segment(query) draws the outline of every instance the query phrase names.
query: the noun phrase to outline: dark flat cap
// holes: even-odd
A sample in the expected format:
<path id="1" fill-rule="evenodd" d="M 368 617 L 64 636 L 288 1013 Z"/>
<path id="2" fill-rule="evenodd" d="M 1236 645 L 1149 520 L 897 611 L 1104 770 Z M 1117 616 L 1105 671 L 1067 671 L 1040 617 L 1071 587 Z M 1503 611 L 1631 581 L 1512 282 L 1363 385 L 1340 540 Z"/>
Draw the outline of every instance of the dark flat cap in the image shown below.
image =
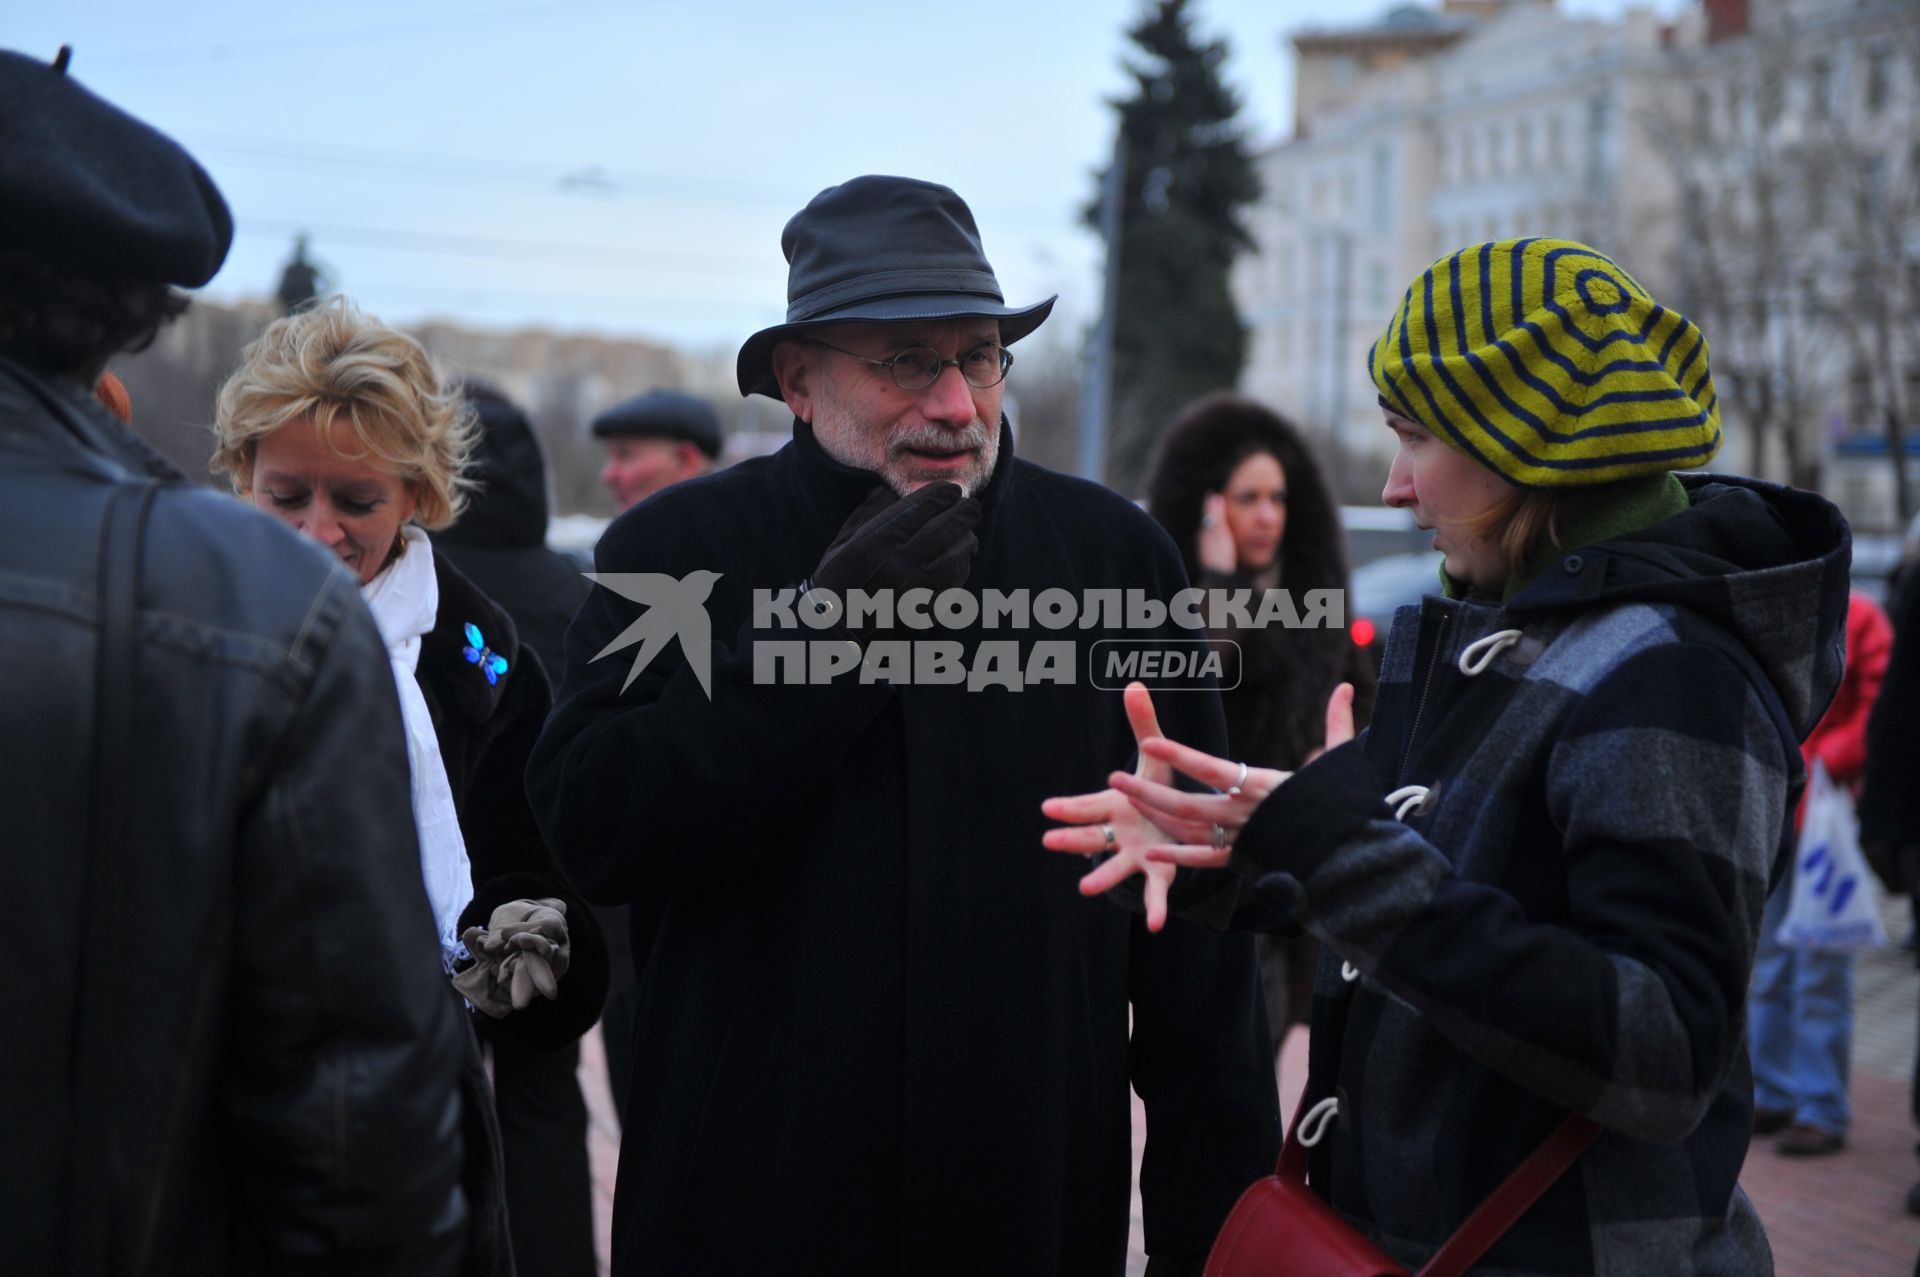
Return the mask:
<path id="1" fill-rule="evenodd" d="M 228 207 L 208 174 L 176 142 L 86 90 L 65 72 L 64 59 L 53 65 L 0 49 L 0 251 L 25 252 L 89 277 L 197 287 L 211 279 L 225 258 L 234 229 Z"/>
<path id="2" fill-rule="evenodd" d="M 1010 344 L 1033 331 L 1048 316 L 1056 297 L 1025 308 L 1008 307 L 984 251 L 975 222 L 965 202 L 950 188 L 929 182 L 894 176 L 862 176 L 818 193 L 785 227 L 781 243 L 789 265 L 787 322 L 755 333 L 742 347 L 736 364 L 740 393 L 781 397 L 771 362 L 771 351 L 782 340 L 825 325 L 855 321 L 889 322 L 983 316 L 1001 320 L 1001 343 Z"/>
<path id="3" fill-rule="evenodd" d="M 692 395 L 668 390 L 656 390 L 614 405 L 596 417 L 591 426 L 591 433 L 602 438 L 660 437 L 692 442 L 709 458 L 717 458 L 723 445 L 719 417 L 710 404 Z"/>

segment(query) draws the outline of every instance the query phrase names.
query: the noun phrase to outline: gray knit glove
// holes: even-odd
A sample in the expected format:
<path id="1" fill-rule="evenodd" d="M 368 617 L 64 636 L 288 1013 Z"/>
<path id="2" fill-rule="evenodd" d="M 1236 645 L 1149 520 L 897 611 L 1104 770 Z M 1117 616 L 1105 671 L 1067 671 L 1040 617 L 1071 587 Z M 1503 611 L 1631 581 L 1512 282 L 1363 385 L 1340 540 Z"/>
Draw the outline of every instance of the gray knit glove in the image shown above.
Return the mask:
<path id="1" fill-rule="evenodd" d="M 493 910 L 487 927 L 468 927 L 461 939 L 476 961 L 452 977 L 454 985 L 474 1007 L 493 1018 L 503 1018 L 529 1005 L 536 996 L 557 999 L 558 982 L 568 968 L 570 951 L 565 902 L 556 898 L 522 899 L 504 903 Z"/>

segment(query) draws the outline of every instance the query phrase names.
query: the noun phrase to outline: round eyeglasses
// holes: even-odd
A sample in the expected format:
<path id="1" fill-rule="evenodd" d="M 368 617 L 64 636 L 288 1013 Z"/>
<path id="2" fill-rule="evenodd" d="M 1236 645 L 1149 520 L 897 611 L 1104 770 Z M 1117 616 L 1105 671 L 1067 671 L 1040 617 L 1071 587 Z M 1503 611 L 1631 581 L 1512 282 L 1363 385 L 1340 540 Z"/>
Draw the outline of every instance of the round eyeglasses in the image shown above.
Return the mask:
<path id="1" fill-rule="evenodd" d="M 920 391 L 932 385 L 948 365 L 958 367 L 967 384 L 976 389 L 986 389 L 1002 383 L 1013 362 L 1013 356 L 1003 347 L 994 342 L 983 343 L 961 353 L 957 358 L 947 359 L 925 346 L 911 346 L 886 359 L 875 359 L 814 339 L 806 339 L 811 343 L 874 366 L 887 369 L 896 385 L 906 391 Z"/>

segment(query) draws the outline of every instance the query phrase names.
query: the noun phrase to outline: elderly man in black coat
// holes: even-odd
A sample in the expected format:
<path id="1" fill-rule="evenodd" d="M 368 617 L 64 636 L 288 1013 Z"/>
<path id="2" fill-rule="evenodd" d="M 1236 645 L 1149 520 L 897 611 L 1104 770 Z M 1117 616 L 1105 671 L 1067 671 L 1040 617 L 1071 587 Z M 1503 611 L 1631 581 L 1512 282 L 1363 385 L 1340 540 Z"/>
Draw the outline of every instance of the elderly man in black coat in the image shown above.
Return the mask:
<path id="1" fill-rule="evenodd" d="M 1001 407 L 1008 346 L 1036 328 L 1052 306 L 1006 307 L 965 204 L 944 186 L 869 176 L 824 191 L 788 224 L 789 320 L 747 341 L 737 367 L 742 392 L 780 396 L 796 413 L 793 441 L 774 455 L 668 489 L 617 520 L 598 546 L 598 588 L 571 628 L 566 680 L 528 773 L 550 841 L 589 896 L 649 902 L 659 917 L 647 956 L 613 1231 L 616 1273 L 1105 1274 L 1123 1272 L 1128 1228 L 1131 1080 L 1149 1114 L 1141 1185 L 1152 1272 L 1195 1272 L 1240 1189 L 1271 1167 L 1277 1144 L 1275 1097 L 1251 945 L 1176 918 L 1153 935 L 1141 917 L 1080 896 L 1074 862 L 1041 851 L 1041 800 L 1133 763 L 1136 744 L 1117 691 L 1092 686 L 1084 657 L 1105 638 L 1155 639 L 1097 604 L 1131 591 L 1165 602 L 1187 586 L 1177 551 L 1156 525 L 1116 493 L 1017 460 Z M 1170 735 L 1223 743 L 1219 703 L 1210 687 L 1164 699 Z M 1077 601 L 1090 628 L 1059 627 Z"/>

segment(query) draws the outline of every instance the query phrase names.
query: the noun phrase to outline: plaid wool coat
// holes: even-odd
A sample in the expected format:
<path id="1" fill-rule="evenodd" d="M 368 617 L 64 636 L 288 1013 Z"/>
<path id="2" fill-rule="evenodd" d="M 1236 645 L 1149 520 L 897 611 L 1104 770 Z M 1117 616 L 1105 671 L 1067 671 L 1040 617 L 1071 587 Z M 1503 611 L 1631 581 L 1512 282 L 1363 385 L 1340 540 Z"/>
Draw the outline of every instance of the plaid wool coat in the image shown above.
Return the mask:
<path id="1" fill-rule="evenodd" d="M 1326 942 L 1317 984 L 1305 1105 L 1335 1097 L 1339 1115 L 1310 1156 L 1310 1181 L 1341 1213 L 1411 1267 L 1427 1257 L 1571 1109 L 1606 1128 L 1579 1161 L 1489 1253 L 1476 1273 L 1749 1274 L 1772 1272 L 1769 1245 L 1737 1178 L 1749 1139 L 1752 1101 L 1743 1011 L 1764 900 L 1790 846 L 1789 805 L 1802 780 L 1797 741 L 1819 717 L 1840 678 L 1850 541 L 1841 515 L 1820 497 L 1743 479 L 1687 478 L 1688 509 L 1631 535 L 1567 551 L 1505 602 L 1430 598 L 1395 617 L 1371 730 L 1301 771 L 1255 812 L 1236 849 L 1256 901 Z"/>

